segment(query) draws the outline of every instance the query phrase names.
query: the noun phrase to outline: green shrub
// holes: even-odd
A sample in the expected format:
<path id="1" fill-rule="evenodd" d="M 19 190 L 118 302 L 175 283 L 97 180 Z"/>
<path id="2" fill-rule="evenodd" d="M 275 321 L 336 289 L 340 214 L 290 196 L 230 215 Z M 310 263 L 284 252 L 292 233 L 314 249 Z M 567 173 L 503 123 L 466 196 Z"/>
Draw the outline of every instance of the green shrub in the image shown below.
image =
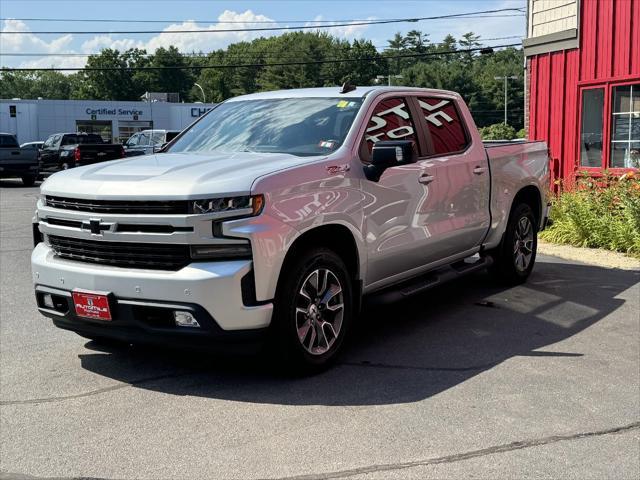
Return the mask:
<path id="1" fill-rule="evenodd" d="M 526 139 L 527 137 L 527 132 L 525 128 L 521 128 L 516 134 L 516 138 L 522 139 Z"/>
<path id="2" fill-rule="evenodd" d="M 515 128 L 511 126 L 503 123 L 497 123 L 479 129 L 480 134 L 483 140 L 511 140 L 516 138 L 516 133 Z"/>
<path id="3" fill-rule="evenodd" d="M 640 179 L 637 175 L 627 174 L 619 178 L 607 175 L 601 178 L 584 178 L 579 180 L 573 186 L 554 198 L 550 215 L 553 223 L 549 228 L 541 233 L 541 238 L 547 241 L 584 247 L 601 248 L 621 252 L 640 257 Z"/>

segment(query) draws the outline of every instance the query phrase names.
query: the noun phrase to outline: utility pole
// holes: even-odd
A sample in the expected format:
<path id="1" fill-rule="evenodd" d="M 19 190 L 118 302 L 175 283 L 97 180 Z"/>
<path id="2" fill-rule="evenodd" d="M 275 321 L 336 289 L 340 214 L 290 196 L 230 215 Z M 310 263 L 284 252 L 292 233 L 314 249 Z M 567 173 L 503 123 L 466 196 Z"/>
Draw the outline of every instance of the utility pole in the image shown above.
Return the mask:
<path id="1" fill-rule="evenodd" d="M 504 82 L 504 124 L 507 125 L 507 114 L 508 104 L 507 83 L 508 79 L 514 80 L 518 79 L 518 76 L 508 76 L 504 75 L 506 76 L 496 76 L 495 75 L 494 80 L 498 81 L 503 80 Z"/>
<path id="2" fill-rule="evenodd" d="M 390 75 L 377 75 L 376 78 L 377 83 L 379 83 L 386 78 L 387 78 L 388 82 L 388 86 L 392 86 L 392 78 L 401 79 L 404 77 L 401 75 L 394 75 L 388 74 Z"/>

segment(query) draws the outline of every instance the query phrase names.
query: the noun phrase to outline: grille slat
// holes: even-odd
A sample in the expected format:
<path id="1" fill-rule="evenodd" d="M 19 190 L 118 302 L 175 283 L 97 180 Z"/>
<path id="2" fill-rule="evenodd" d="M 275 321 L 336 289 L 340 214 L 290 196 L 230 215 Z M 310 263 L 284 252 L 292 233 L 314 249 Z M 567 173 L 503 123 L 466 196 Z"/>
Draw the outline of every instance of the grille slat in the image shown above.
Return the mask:
<path id="1" fill-rule="evenodd" d="M 72 239 L 49 235 L 48 239 L 56 255 L 62 258 L 79 261 L 120 267 L 149 269 L 178 270 L 190 263 L 190 253 L 188 245 L 144 244 L 139 244 L 124 242 L 111 242 L 76 239 Z"/>
<path id="2" fill-rule="evenodd" d="M 45 196 L 45 204 L 50 207 L 60 209 L 97 213 L 144 214 L 188 214 L 188 202 L 180 200 L 170 201 L 128 201 L 106 200 L 90 200 L 52 196 Z"/>

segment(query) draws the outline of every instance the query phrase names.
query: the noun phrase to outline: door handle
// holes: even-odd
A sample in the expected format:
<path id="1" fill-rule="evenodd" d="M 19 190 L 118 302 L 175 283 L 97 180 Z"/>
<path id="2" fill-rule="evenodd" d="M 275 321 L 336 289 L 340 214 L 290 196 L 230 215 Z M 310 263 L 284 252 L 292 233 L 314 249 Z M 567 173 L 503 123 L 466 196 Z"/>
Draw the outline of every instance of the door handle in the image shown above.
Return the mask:
<path id="1" fill-rule="evenodd" d="M 486 168 L 478 166 L 477 166 L 473 169 L 473 173 L 477 175 L 479 175 L 483 174 L 486 170 Z"/>
<path id="2" fill-rule="evenodd" d="M 427 174 L 423 174 L 423 175 L 419 177 L 419 183 L 427 185 L 425 184 L 427 184 L 431 183 L 435 178 L 433 175 Z"/>

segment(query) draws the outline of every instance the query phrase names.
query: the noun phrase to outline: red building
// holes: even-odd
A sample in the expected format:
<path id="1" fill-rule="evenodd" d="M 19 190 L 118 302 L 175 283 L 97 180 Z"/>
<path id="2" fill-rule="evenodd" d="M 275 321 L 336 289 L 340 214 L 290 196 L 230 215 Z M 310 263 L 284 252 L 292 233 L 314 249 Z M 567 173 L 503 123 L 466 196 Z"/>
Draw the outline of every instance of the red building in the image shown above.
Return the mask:
<path id="1" fill-rule="evenodd" d="M 554 178 L 569 179 L 584 171 L 597 175 L 606 169 L 617 174 L 640 167 L 640 0 L 529 0 L 527 34 L 524 44 L 527 71 L 525 116 L 530 140 L 546 140 L 550 148 Z"/>

